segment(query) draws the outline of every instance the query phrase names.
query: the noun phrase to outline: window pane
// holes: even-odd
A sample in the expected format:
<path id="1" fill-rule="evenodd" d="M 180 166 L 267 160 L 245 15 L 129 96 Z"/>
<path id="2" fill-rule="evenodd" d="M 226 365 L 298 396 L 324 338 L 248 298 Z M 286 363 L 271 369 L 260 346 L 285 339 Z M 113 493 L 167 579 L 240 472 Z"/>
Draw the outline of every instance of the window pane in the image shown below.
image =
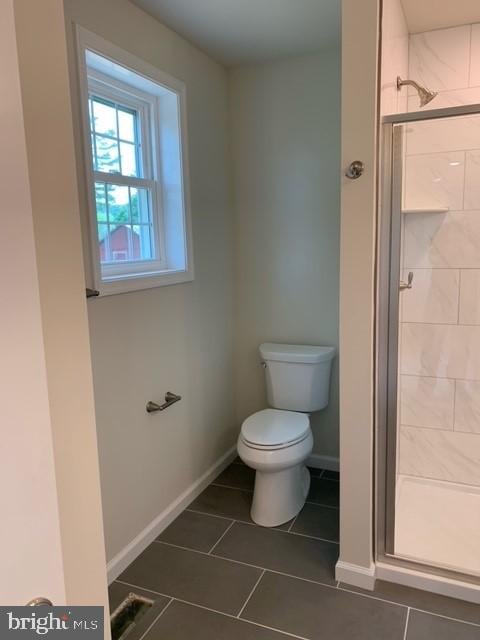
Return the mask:
<path id="1" fill-rule="evenodd" d="M 108 184 L 107 187 L 107 195 L 109 219 L 110 223 L 130 223 L 130 218 L 129 190 L 128 186 L 112 185 Z"/>
<path id="2" fill-rule="evenodd" d="M 96 217 L 98 222 L 107 222 L 106 199 L 105 184 L 97 182 L 95 185 Z"/>
<path id="3" fill-rule="evenodd" d="M 114 263 L 121 262 L 132 259 L 131 244 L 131 231 L 129 225 L 121 224 L 116 225 L 110 225 L 109 228 L 110 261 Z"/>
<path id="4" fill-rule="evenodd" d="M 116 138 L 118 134 L 117 132 L 116 109 L 114 105 L 108 105 L 93 98 L 93 115 L 95 132 L 109 135 Z"/>
<path id="5" fill-rule="evenodd" d="M 109 173 L 120 173 L 120 166 L 118 152 L 118 145 L 116 140 L 112 140 L 99 135 L 96 135 L 96 152 L 97 158 L 96 167 L 98 171 Z"/>
<path id="6" fill-rule="evenodd" d="M 130 261 L 155 260 L 155 254 L 153 228 L 149 203 L 150 199 L 150 192 L 146 189 L 95 182 L 95 192 L 97 211 L 97 224 L 101 263 L 115 264 Z"/>
<path id="7" fill-rule="evenodd" d="M 154 259 L 152 229 L 151 225 L 133 225 L 133 233 L 136 240 L 135 249 L 138 250 L 138 259 L 143 260 L 149 260 Z"/>
<path id="8" fill-rule="evenodd" d="M 131 208 L 132 222 L 136 223 L 151 224 L 149 201 L 149 194 L 147 189 L 139 189 L 130 187 L 130 204 Z"/>
<path id="9" fill-rule="evenodd" d="M 110 252 L 108 232 L 108 225 L 100 222 L 97 226 L 98 232 L 99 245 L 100 259 L 102 263 L 110 261 Z"/>
<path id="10" fill-rule="evenodd" d="M 119 136 L 122 140 L 130 141 L 131 142 L 135 142 L 135 113 L 129 112 L 119 109 L 118 112 Z"/>
<path id="11" fill-rule="evenodd" d="M 120 141 L 121 164 L 122 175 L 141 177 L 138 172 L 137 163 L 136 150 L 135 145 L 129 143 L 121 142 Z"/>
<path id="12" fill-rule="evenodd" d="M 106 237 L 108 234 L 108 225 L 105 223 L 99 223 L 98 226 L 98 237 L 100 242 L 104 241 Z"/>
<path id="13" fill-rule="evenodd" d="M 111 263 L 140 260 L 141 259 L 140 242 L 139 234 L 133 231 L 132 226 L 128 224 L 120 224 L 116 225 L 109 225 L 108 236 L 108 249 L 105 253 L 105 261 Z"/>

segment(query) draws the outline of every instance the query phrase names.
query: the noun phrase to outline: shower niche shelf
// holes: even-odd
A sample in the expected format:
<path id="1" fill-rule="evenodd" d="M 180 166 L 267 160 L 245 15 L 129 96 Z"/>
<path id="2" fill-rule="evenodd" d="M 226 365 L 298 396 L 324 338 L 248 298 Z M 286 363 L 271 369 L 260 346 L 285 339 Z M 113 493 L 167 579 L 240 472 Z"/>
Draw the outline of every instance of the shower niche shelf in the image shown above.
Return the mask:
<path id="1" fill-rule="evenodd" d="M 437 214 L 441 214 L 449 212 L 449 208 L 435 208 L 408 208 L 402 209 L 402 213 L 410 215 L 411 214 L 421 214 L 426 213 Z"/>

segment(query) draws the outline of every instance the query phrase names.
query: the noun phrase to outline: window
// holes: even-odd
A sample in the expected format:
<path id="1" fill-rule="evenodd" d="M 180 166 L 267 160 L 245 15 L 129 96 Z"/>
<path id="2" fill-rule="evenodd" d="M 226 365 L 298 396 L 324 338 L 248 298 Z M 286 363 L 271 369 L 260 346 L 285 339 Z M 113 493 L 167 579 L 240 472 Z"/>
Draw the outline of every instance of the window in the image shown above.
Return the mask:
<path id="1" fill-rule="evenodd" d="M 185 167 L 186 150 L 184 126 L 185 91 L 183 84 L 79 27 L 78 32 L 83 114 L 85 134 L 87 184 L 89 191 L 90 212 L 89 219 L 94 286 L 102 295 L 187 281 L 193 278 L 187 182 Z"/>

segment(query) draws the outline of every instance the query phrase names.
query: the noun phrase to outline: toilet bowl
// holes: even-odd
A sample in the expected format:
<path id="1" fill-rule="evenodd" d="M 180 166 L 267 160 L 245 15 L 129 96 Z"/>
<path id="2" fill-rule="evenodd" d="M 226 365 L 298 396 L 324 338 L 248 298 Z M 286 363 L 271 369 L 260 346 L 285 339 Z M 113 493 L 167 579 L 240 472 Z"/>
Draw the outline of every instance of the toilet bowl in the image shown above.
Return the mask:
<path id="1" fill-rule="evenodd" d="M 238 454 L 246 465 L 256 470 L 255 487 L 251 510 L 251 517 L 257 524 L 267 527 L 274 527 L 284 523 L 295 517 L 304 505 L 310 486 L 310 475 L 305 463 L 313 448 L 313 439 L 308 416 L 300 413 L 271 409 L 266 409 L 252 415 L 243 423 L 237 446 Z"/>
<path id="2" fill-rule="evenodd" d="M 252 520 L 261 526 L 274 527 L 289 521 L 297 515 L 304 505 L 310 486 L 310 475 L 305 463 L 313 448 L 313 437 L 308 413 L 322 409 L 328 404 L 331 364 L 335 354 L 334 347 L 325 347 L 266 343 L 259 346 L 265 369 L 268 400 L 271 408 L 254 413 L 243 422 L 237 444 L 238 454 L 245 464 L 256 471 L 254 491 L 251 510 Z"/>

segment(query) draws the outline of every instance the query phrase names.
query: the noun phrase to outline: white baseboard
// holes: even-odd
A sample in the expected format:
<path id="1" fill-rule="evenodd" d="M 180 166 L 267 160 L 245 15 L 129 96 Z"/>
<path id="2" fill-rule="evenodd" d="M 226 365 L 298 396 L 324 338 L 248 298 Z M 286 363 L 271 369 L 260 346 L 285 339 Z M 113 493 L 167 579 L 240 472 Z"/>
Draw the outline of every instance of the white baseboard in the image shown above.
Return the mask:
<path id="1" fill-rule="evenodd" d="M 338 561 L 336 565 L 335 576 L 337 581 L 364 589 L 373 591 L 375 585 L 376 575 L 376 566 L 372 563 L 369 568 L 340 561 Z"/>
<path id="2" fill-rule="evenodd" d="M 218 460 L 199 478 L 192 484 L 172 503 L 148 525 L 107 564 L 107 575 L 109 584 L 115 580 L 144 549 L 191 503 L 233 460 L 237 454 L 236 445 L 230 449 Z"/>
<path id="3" fill-rule="evenodd" d="M 383 562 L 377 562 L 377 579 L 431 592 L 441 595 L 459 599 L 477 604 L 480 604 L 480 585 L 431 574 L 403 567 L 396 566 Z"/>
<path id="4" fill-rule="evenodd" d="M 339 471 L 339 459 L 335 457 L 316 454 L 311 454 L 307 461 L 307 465 L 313 468 L 323 469 L 333 471 Z"/>

